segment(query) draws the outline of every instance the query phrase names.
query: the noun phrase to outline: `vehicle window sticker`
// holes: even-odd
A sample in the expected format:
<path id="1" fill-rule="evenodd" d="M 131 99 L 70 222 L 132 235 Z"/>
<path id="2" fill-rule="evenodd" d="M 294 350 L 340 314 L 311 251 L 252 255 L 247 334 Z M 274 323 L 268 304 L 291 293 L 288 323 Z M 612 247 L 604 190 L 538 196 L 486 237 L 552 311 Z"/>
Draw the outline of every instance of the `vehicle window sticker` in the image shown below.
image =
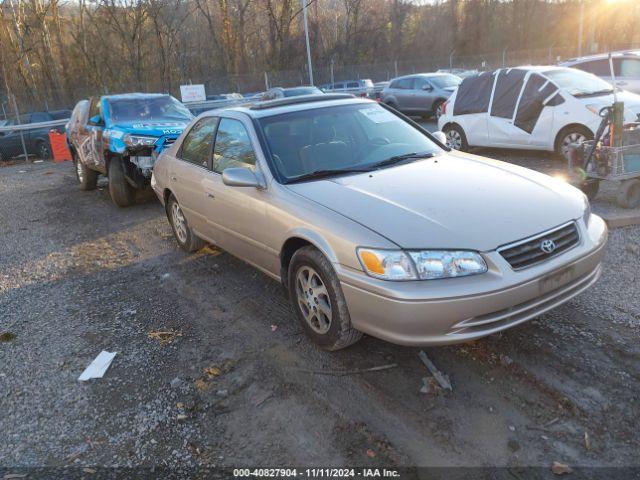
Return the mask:
<path id="1" fill-rule="evenodd" d="M 359 112 L 372 122 L 377 124 L 391 122 L 396 120 L 396 117 L 390 112 L 382 108 L 378 107 L 372 107 L 370 108 L 363 109 L 359 111 Z"/>

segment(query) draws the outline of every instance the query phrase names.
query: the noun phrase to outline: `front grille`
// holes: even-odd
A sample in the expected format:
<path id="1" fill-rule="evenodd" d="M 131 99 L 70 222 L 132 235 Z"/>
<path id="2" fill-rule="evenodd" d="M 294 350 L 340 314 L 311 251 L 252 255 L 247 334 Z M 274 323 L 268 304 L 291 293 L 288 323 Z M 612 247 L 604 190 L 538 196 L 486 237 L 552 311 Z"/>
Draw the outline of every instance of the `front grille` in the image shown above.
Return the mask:
<path id="1" fill-rule="evenodd" d="M 575 222 L 571 222 L 562 226 L 527 239 L 498 248 L 498 252 L 505 258 L 512 268 L 517 270 L 531 266 L 556 256 L 574 247 L 579 241 L 579 234 Z"/>

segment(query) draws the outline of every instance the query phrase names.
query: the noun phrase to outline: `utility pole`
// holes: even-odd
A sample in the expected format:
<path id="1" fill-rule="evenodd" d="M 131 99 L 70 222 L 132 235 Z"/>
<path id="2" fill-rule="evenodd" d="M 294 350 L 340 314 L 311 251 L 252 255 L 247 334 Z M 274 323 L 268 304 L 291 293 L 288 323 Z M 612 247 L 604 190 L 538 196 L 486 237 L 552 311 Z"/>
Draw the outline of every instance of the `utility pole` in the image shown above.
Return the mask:
<path id="1" fill-rule="evenodd" d="M 584 13 L 584 0 L 580 0 L 579 20 L 578 33 L 578 57 L 582 56 L 582 45 L 583 35 Z"/>
<path id="2" fill-rule="evenodd" d="M 310 85 L 314 85 L 314 84 L 311 55 L 309 36 L 308 28 L 307 11 L 307 7 L 306 0 L 301 0 L 303 12 L 303 19 L 305 35 L 306 43 L 307 54 L 308 66 Z"/>

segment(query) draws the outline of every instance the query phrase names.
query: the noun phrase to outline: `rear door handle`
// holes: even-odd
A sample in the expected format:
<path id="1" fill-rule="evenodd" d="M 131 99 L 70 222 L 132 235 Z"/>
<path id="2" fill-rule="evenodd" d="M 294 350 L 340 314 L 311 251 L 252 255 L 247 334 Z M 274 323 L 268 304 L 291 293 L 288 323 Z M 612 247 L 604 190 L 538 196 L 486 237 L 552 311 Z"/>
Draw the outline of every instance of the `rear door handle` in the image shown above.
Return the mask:
<path id="1" fill-rule="evenodd" d="M 205 192 L 207 196 L 208 197 L 214 199 L 215 197 L 215 195 L 213 193 L 209 192 Z"/>
<path id="2" fill-rule="evenodd" d="M 177 181 L 177 177 L 175 176 L 171 176 L 171 180 L 173 181 Z"/>

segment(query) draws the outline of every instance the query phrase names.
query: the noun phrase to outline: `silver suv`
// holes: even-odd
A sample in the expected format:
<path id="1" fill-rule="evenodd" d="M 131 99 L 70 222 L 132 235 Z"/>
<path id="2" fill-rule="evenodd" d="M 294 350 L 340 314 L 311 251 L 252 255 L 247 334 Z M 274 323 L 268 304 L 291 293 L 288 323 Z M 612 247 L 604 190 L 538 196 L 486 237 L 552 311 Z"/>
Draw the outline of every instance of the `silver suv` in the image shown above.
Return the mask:
<path id="1" fill-rule="evenodd" d="M 179 246 L 190 252 L 210 242 L 247 262 L 286 286 L 294 313 L 311 339 L 326 349 L 335 350 L 352 344 L 365 333 L 403 345 L 448 344 L 470 340 L 517 325 L 571 299 L 597 280 L 608 231 L 602 219 L 591 214 L 586 196 L 566 183 L 524 168 L 450 150 L 417 124 L 374 101 L 335 94 L 281 99 L 245 107 L 211 111 L 200 115 L 173 146 L 163 152 L 154 167 L 152 185 L 166 212 Z"/>
<path id="2" fill-rule="evenodd" d="M 391 81 L 390 85 L 383 90 L 380 98 L 382 102 L 408 115 L 421 116 L 425 118 L 433 117 L 438 118 L 443 104 L 456 89 L 462 80 L 460 77 L 446 73 L 435 73 L 431 74 L 418 74 L 399 77 Z"/>

